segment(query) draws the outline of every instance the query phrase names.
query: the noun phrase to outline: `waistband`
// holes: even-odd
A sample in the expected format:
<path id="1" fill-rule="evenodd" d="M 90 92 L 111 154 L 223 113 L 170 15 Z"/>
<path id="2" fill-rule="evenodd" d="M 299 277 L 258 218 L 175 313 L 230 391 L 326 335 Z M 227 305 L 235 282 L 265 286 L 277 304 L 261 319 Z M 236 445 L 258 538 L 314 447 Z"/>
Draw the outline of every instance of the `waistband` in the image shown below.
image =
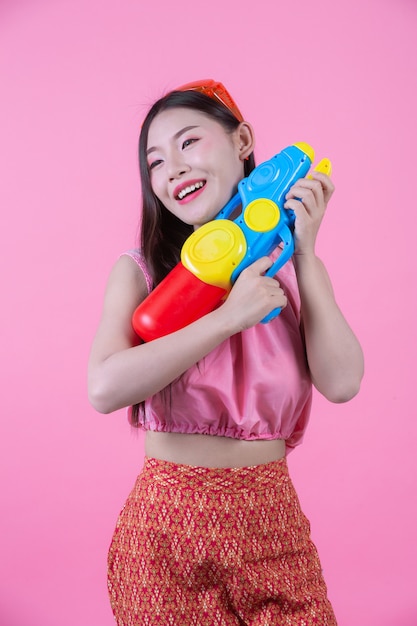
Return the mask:
<path id="1" fill-rule="evenodd" d="M 182 490 L 203 491 L 209 490 L 214 491 L 231 492 L 256 489 L 261 490 L 276 488 L 284 482 L 289 480 L 287 461 L 285 457 L 276 461 L 265 464 L 247 467 L 229 468 L 211 468 L 178 464 L 145 456 L 145 462 L 140 477 L 141 482 L 168 488 L 181 488 Z"/>

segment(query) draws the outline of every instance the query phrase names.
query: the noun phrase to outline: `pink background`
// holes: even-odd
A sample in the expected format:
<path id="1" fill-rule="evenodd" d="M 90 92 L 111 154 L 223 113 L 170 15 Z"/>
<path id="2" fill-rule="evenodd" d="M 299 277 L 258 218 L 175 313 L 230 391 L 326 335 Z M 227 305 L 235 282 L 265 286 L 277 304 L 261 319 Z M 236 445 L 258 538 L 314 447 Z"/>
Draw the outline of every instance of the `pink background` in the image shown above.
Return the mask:
<path id="1" fill-rule="evenodd" d="M 309 515 L 340 626 L 415 626 L 417 622 L 416 568 L 417 558 L 416 446 L 417 416 L 412 394 L 416 387 L 416 264 L 414 247 L 417 224 L 415 172 L 417 91 L 417 4 L 412 0 L 309 0 L 244 2 L 236 0 L 142 2 L 130 0 L 2 0 L 0 7 L 0 64 L 1 342 L 1 409 L 0 622 L 2 626 L 110 626 L 113 622 L 106 591 L 106 554 L 116 518 L 142 464 L 142 436 L 131 433 L 123 412 L 101 417 L 87 404 L 86 365 L 90 344 L 97 324 L 107 275 L 120 252 L 134 245 L 139 206 L 139 190 L 136 148 L 139 126 L 146 107 L 166 89 L 202 77 L 222 79 L 256 129 L 258 163 L 294 141 L 310 141 L 319 157 L 332 157 L 336 192 L 320 235 L 319 250 L 331 273 L 338 299 L 363 345 L 366 356 L 366 373 L 361 394 L 348 405 L 335 406 L 316 396 L 312 420 L 304 445 L 291 455 L 290 464 L 305 512 Z"/>

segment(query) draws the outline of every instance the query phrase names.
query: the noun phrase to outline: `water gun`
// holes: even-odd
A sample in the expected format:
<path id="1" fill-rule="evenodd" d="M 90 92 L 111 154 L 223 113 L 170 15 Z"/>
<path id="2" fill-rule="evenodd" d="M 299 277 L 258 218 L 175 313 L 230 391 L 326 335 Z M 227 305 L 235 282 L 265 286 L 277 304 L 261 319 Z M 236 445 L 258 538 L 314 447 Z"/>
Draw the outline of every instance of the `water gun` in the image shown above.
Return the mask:
<path id="1" fill-rule="evenodd" d="M 259 258 L 268 255 L 281 244 L 281 254 L 265 274 L 272 277 L 289 260 L 294 251 L 293 229 L 295 218 L 293 211 L 283 208 L 286 194 L 298 179 L 307 176 L 314 159 L 314 150 L 308 143 L 298 143 L 288 147 L 255 168 L 250 175 L 239 182 L 237 192 L 213 220 L 196 229 L 186 240 L 181 251 L 181 260 L 137 308 L 133 315 L 132 322 L 135 332 L 146 342 L 181 329 L 213 310 L 225 300 L 232 286 L 242 271 Z M 328 159 L 323 159 L 315 169 L 330 175 L 332 166 Z M 266 323 L 281 313 L 278 307 L 261 321 Z M 229 218 L 240 208 L 239 216 L 233 220 Z"/>

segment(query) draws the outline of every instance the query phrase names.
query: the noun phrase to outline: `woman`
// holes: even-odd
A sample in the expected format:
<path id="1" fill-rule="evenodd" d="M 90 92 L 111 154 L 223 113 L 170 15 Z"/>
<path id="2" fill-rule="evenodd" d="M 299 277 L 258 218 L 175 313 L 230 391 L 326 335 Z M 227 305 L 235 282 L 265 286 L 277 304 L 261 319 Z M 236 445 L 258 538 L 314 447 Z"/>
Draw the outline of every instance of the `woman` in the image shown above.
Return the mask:
<path id="1" fill-rule="evenodd" d="M 117 625 L 152 624 L 253 624 L 336 624 L 315 547 L 311 541 L 309 527 L 287 472 L 286 453 L 300 443 L 309 418 L 312 383 L 331 402 L 346 402 L 358 392 L 363 372 L 362 349 L 337 305 L 326 269 L 315 253 L 315 240 L 334 186 L 325 174 L 312 173 L 312 178 L 300 179 L 287 194 L 285 208 L 295 211 L 295 255 L 272 279 L 264 275 L 273 262 L 268 256 L 258 260 L 240 274 L 224 304 L 181 330 L 142 344 L 132 329 L 131 317 L 137 306 L 176 264 L 185 239 L 195 229 L 212 220 L 236 191 L 238 182 L 254 168 L 254 132 L 222 85 L 211 81 L 174 90 L 153 105 L 142 126 L 139 151 L 143 200 L 141 248 L 122 255 L 110 273 L 102 317 L 92 348 L 89 366 L 89 397 L 96 410 L 106 413 L 132 405 L 131 422 L 146 430 L 144 466 L 118 520 L 109 555 L 109 592 Z M 279 306 L 283 312 L 268 324 L 258 323 Z"/>

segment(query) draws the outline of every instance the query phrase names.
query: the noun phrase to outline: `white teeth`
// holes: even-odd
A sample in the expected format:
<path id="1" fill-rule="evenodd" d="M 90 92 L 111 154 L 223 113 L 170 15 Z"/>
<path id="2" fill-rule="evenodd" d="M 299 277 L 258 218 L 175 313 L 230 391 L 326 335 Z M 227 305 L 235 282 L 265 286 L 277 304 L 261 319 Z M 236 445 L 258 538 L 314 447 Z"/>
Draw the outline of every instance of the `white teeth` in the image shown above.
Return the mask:
<path id="1" fill-rule="evenodd" d="M 201 181 L 192 185 L 188 186 L 179 192 L 178 196 L 177 196 L 179 200 L 183 199 L 185 196 L 193 192 L 202 187 L 203 187 L 204 183 Z"/>

